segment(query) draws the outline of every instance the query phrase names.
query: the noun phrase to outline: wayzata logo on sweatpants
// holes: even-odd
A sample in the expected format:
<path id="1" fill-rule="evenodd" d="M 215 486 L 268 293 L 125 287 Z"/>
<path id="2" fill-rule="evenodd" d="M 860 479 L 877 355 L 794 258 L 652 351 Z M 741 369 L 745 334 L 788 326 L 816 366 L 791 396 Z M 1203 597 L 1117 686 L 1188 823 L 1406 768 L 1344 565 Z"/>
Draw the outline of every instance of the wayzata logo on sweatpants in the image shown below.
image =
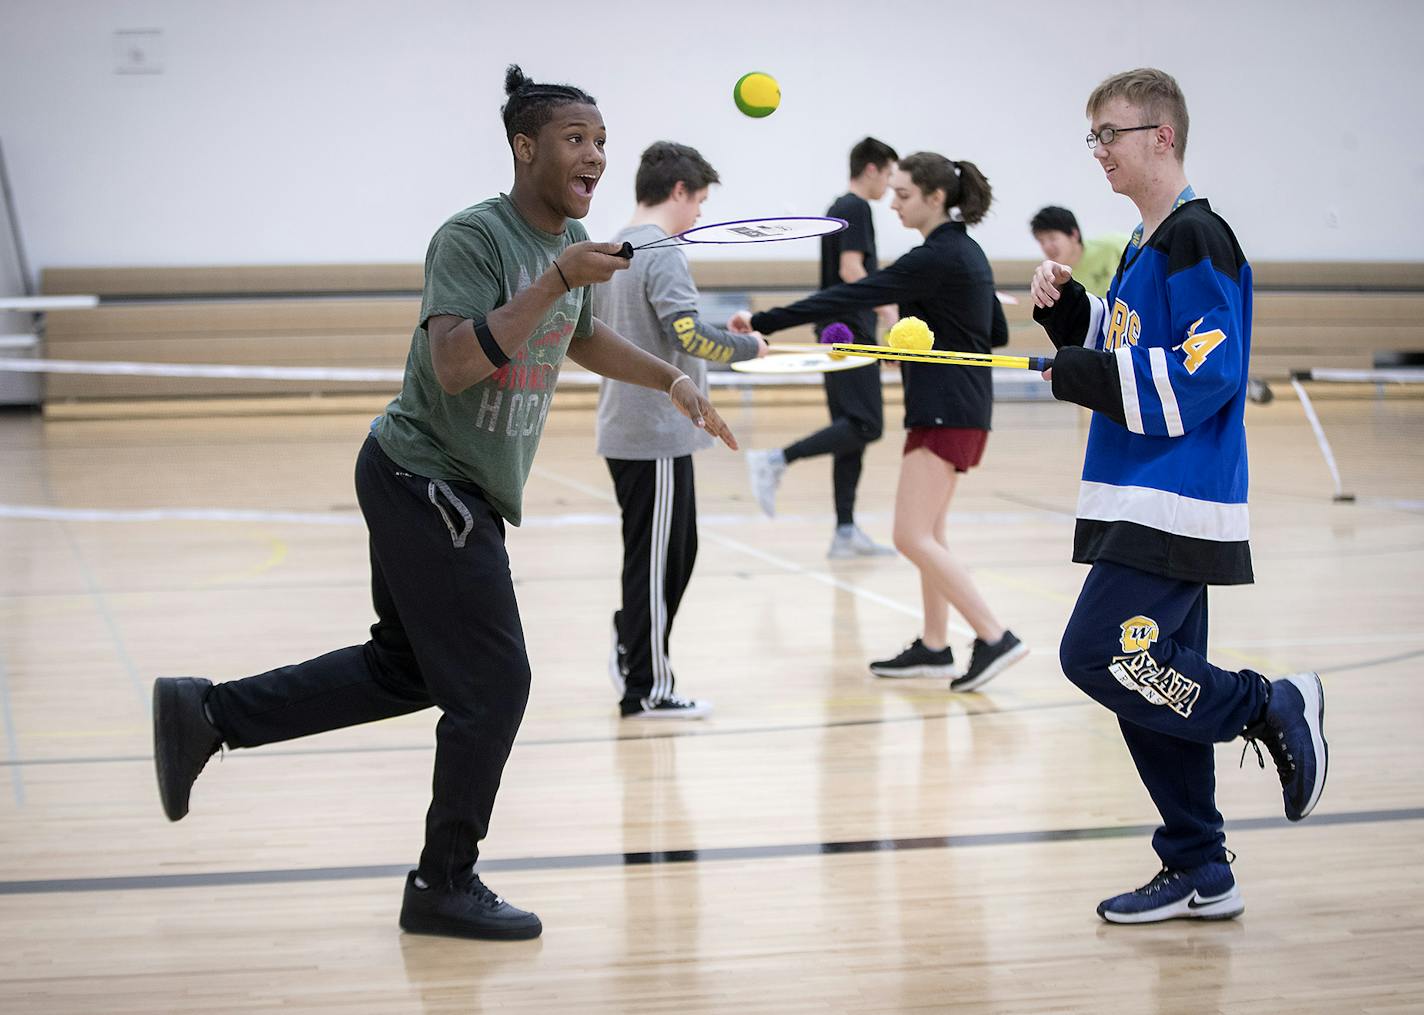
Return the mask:
<path id="1" fill-rule="evenodd" d="M 1140 614 L 1121 623 L 1120 645 L 1125 655 L 1114 657 L 1108 668 L 1113 677 L 1126 688 L 1137 692 L 1151 704 L 1169 707 L 1184 718 L 1189 718 L 1200 693 L 1200 685 L 1172 669 L 1162 667 L 1149 654 L 1147 649 L 1161 637 L 1158 623 Z"/>

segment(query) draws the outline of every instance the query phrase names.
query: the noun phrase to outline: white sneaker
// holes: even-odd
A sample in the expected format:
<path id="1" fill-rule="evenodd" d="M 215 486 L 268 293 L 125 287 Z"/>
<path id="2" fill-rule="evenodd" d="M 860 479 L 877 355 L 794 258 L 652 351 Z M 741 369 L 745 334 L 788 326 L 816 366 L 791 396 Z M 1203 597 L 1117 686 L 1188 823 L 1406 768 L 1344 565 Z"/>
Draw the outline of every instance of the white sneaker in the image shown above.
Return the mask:
<path id="1" fill-rule="evenodd" d="M 891 547 L 876 543 L 861 529 L 855 525 L 842 525 L 837 527 L 827 555 L 831 559 L 846 559 L 858 557 L 879 557 L 896 556 L 896 551 Z"/>
<path id="2" fill-rule="evenodd" d="M 712 709 L 711 702 L 685 699 L 674 696 L 655 702 L 642 702 L 641 706 L 631 711 L 623 711 L 620 718 L 627 719 L 698 719 L 710 716 Z"/>
<path id="3" fill-rule="evenodd" d="M 775 450 L 752 450 L 746 452 L 746 457 L 750 483 L 754 495 L 763 513 L 768 517 L 775 517 L 775 497 L 781 478 L 787 467 L 782 450 Z"/>

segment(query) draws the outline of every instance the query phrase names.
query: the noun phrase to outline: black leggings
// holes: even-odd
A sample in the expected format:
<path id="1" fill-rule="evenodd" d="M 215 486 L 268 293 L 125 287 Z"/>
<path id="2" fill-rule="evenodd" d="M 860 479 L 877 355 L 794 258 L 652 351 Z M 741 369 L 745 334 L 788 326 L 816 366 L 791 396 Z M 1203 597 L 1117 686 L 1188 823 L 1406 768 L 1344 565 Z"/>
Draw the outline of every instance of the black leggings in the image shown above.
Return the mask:
<path id="1" fill-rule="evenodd" d="M 504 523 L 473 484 L 434 481 L 406 472 L 383 453 L 374 438 L 368 437 L 358 457 L 355 490 L 370 533 L 372 599 L 377 617 L 369 641 L 246 679 L 217 684 L 208 699 L 210 710 L 229 747 L 253 747 L 413 712 L 435 705 L 444 712 L 437 725 L 432 800 L 427 816 L 420 875 L 431 884 L 458 884 L 467 878 L 486 834 L 501 775 L 528 701 L 530 671 L 504 543 Z"/>
<path id="2" fill-rule="evenodd" d="M 883 430 L 883 397 L 878 364 L 825 374 L 824 379 L 831 422 L 829 426 L 783 449 L 786 462 L 828 454 L 833 455 L 833 490 L 838 525 L 854 525 L 854 506 L 865 447 L 881 437 Z"/>

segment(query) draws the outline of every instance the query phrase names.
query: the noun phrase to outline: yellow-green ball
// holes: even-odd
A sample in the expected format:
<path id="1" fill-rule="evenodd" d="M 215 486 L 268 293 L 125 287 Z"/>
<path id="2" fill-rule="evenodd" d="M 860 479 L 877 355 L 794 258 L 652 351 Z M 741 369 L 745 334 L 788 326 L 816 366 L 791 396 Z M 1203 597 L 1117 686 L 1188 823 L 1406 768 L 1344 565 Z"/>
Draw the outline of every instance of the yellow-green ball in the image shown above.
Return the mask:
<path id="1" fill-rule="evenodd" d="M 934 340 L 933 334 L 925 322 L 916 317 L 907 317 L 899 320 L 890 330 L 887 336 L 888 343 L 892 348 L 923 351 L 933 348 Z"/>
<path id="2" fill-rule="evenodd" d="M 761 72 L 749 72 L 738 79 L 733 90 L 734 101 L 741 112 L 749 117 L 762 118 L 770 115 L 779 107 L 781 96 L 779 85 L 775 79 L 769 75 Z"/>

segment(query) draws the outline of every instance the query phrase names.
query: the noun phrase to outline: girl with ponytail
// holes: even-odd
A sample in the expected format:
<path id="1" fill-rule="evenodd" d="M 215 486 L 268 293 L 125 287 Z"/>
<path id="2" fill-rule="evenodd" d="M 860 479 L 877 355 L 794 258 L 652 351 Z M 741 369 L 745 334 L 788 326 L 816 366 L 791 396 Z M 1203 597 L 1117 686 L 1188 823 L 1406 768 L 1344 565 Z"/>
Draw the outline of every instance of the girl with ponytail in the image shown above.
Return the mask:
<path id="1" fill-rule="evenodd" d="M 952 677 L 951 690 L 975 691 L 1029 651 L 1001 622 L 980 593 L 968 570 L 951 553 L 945 527 L 946 515 L 960 476 L 981 462 L 992 415 L 992 372 L 953 364 L 902 363 L 907 435 L 895 503 L 894 544 L 920 570 L 923 610 L 922 634 L 898 656 L 871 663 L 871 671 L 880 677 Z M 997 300 L 989 262 L 966 228 L 983 220 L 992 202 L 992 189 L 977 165 L 922 151 L 901 159 L 891 176 L 892 206 L 905 226 L 920 232 L 925 241 L 890 266 L 855 282 L 833 286 L 792 305 L 755 314 L 743 311 L 731 321 L 732 330 L 770 333 L 803 323 L 830 323 L 849 310 L 898 303 L 901 315 L 921 317 L 933 332 L 935 349 L 986 353 L 1007 342 L 1007 324 Z M 976 634 L 968 667 L 961 671 L 948 644 L 948 615 L 952 605 Z"/>

